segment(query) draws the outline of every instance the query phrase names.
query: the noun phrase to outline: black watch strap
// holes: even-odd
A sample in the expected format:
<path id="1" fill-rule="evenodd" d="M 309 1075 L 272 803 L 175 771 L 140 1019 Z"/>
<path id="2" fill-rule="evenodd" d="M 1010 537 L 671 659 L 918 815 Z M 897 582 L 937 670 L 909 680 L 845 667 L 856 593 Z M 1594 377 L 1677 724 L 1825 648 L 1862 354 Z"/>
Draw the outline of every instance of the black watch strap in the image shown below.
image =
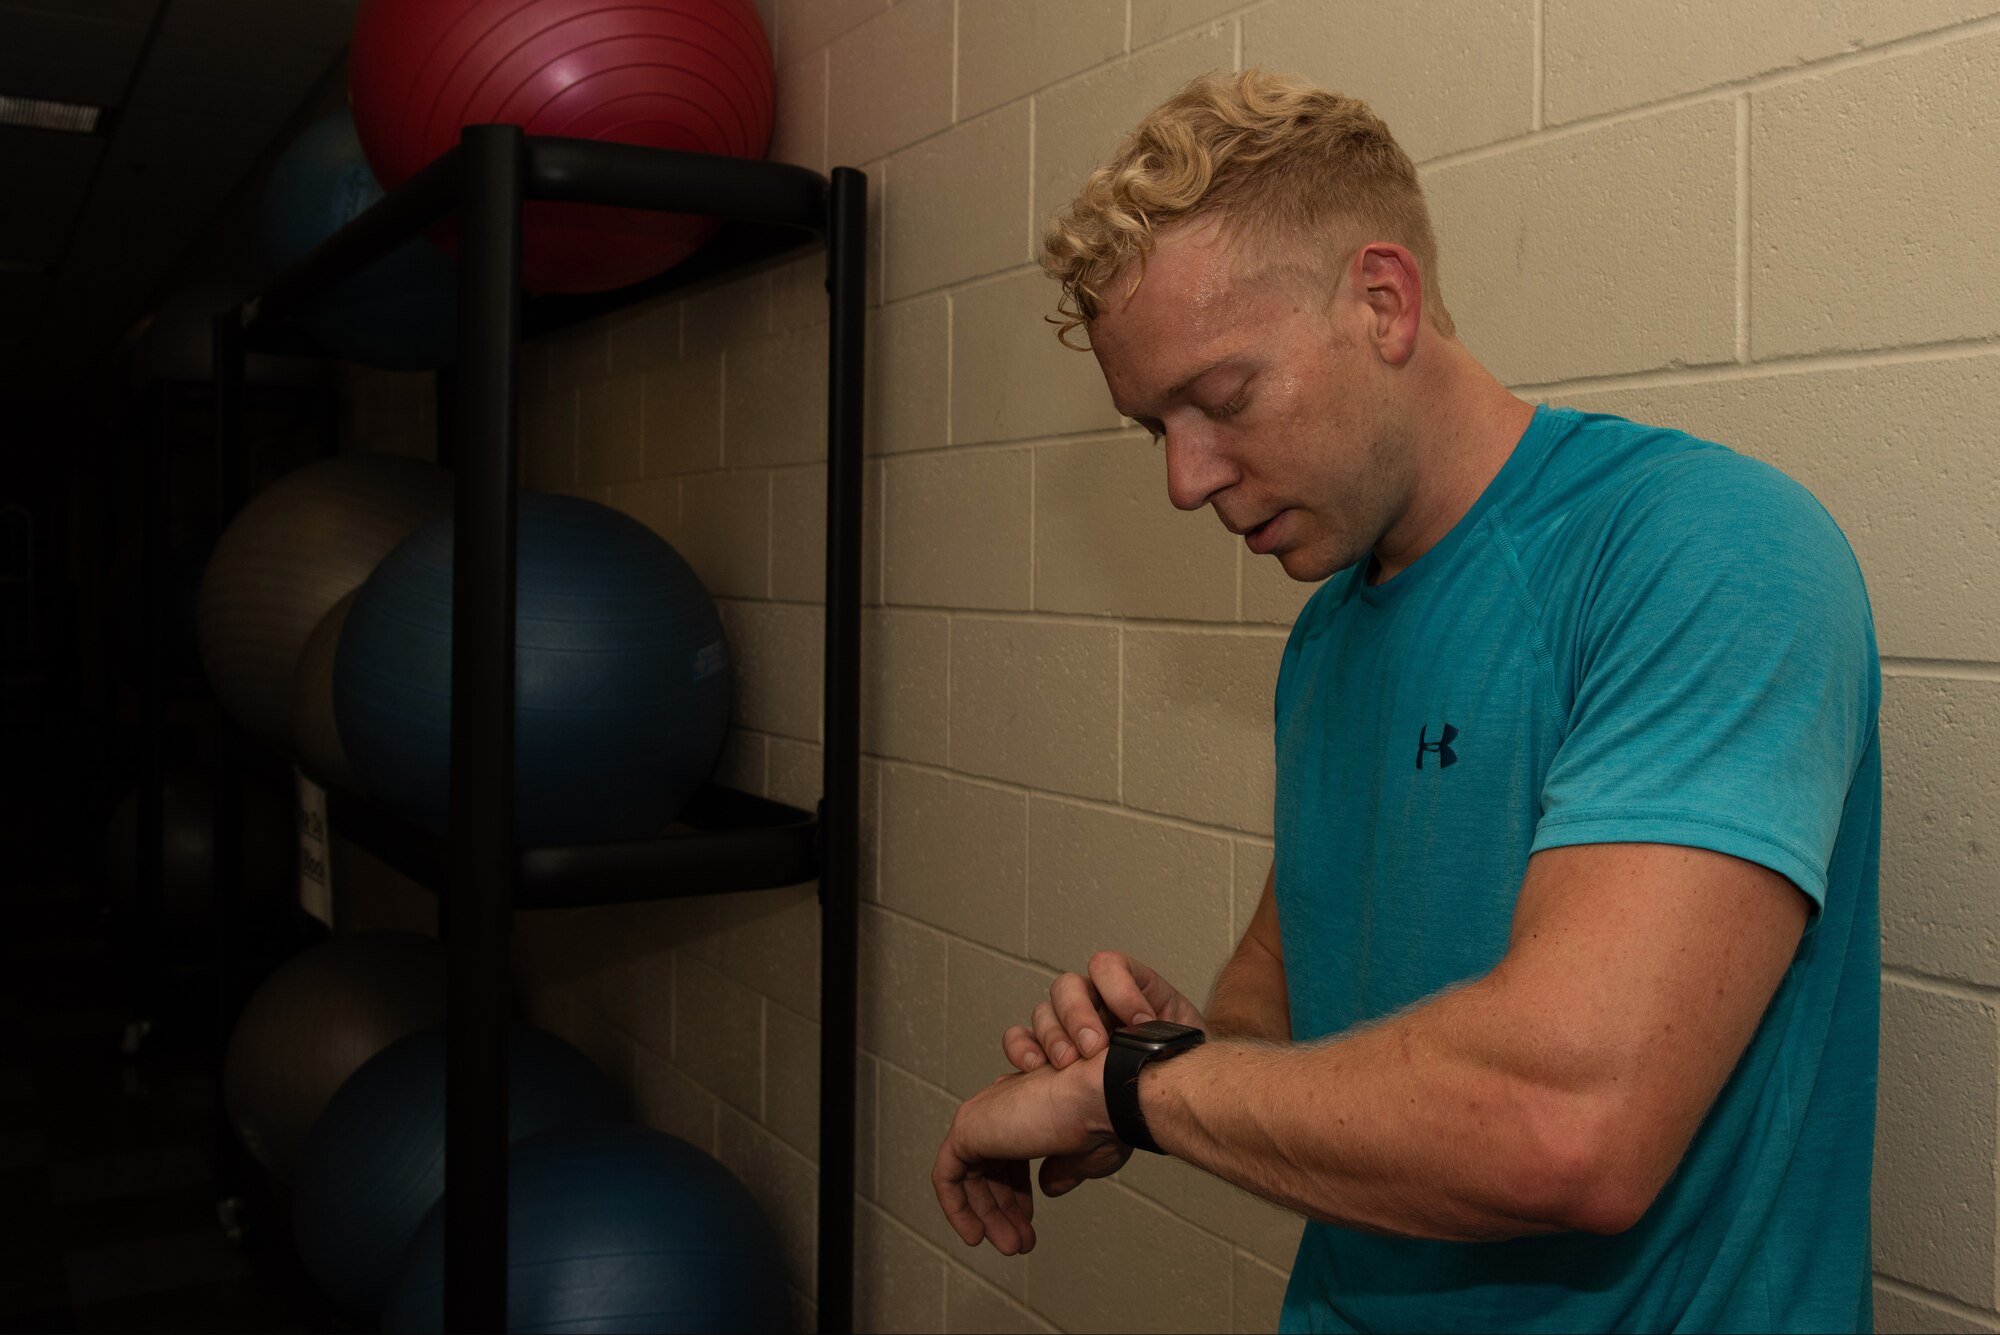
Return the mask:
<path id="1" fill-rule="evenodd" d="M 1104 1091 L 1110 1121 L 1121 1143 L 1158 1154 L 1165 1153 L 1150 1133 L 1139 1099 L 1139 1076 L 1149 1062 L 1168 1059 L 1199 1045 L 1206 1039 L 1202 1029 L 1161 1021 L 1152 1021 L 1114 1031 L 1107 1051 L 1104 1069 Z"/>

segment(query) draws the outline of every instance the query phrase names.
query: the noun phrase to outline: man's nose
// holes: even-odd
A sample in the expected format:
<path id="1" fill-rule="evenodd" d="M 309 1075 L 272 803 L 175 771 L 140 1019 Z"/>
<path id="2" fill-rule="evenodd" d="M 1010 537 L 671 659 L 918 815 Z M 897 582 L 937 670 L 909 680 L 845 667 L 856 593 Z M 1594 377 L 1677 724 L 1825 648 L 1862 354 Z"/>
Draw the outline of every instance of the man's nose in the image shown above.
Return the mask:
<path id="1" fill-rule="evenodd" d="M 1184 511 L 1197 511 L 1234 480 L 1232 469 L 1212 438 L 1197 425 L 1168 425 L 1164 445 L 1167 464 L 1169 494 L 1172 504 Z"/>

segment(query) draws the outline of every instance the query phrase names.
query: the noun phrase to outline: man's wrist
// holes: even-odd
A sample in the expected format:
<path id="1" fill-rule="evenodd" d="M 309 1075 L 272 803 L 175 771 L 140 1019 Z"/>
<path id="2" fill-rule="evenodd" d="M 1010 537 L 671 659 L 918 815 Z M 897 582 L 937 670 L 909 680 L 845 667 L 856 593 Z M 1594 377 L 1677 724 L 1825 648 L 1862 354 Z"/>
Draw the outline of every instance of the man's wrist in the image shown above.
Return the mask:
<path id="1" fill-rule="evenodd" d="M 1104 1092 L 1104 1069 L 1108 1051 L 1101 1048 L 1097 1054 L 1071 1066 L 1066 1073 L 1075 1076 L 1079 1106 L 1078 1114 L 1086 1130 L 1093 1135 L 1114 1136 L 1115 1132 Z"/>

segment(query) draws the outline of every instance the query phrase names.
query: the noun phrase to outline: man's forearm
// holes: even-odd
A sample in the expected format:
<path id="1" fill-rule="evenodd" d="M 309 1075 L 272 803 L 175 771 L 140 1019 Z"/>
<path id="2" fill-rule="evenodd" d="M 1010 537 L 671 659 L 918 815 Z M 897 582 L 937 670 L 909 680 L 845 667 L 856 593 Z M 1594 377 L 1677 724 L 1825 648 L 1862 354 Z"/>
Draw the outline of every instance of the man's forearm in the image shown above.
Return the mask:
<path id="1" fill-rule="evenodd" d="M 1240 1186 L 1317 1219 L 1369 1232 L 1446 1240 L 1493 1240 L 1590 1226 L 1594 1197 L 1582 1146 L 1589 1138 L 1568 1103 L 1508 1071 L 1488 994 L 1476 982 L 1374 1026 L 1312 1046 L 1224 1039 L 1145 1069 L 1140 1092 L 1149 1127 L 1164 1149 Z"/>

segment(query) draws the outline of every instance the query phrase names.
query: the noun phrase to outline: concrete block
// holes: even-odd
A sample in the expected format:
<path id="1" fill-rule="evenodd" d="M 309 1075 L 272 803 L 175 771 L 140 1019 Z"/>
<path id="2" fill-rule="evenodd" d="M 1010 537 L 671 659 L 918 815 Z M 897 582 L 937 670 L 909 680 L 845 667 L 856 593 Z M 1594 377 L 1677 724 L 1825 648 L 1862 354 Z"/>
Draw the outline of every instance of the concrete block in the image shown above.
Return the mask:
<path id="1" fill-rule="evenodd" d="M 1082 972 L 1095 950 L 1116 948 L 1146 963 L 1200 1005 L 1235 943 L 1230 938 L 1230 853 L 1228 840 L 1131 814 L 1086 807 L 1039 797 L 1031 802 L 1027 956 L 1058 970 Z"/>
<path id="2" fill-rule="evenodd" d="M 678 302 L 656 298 L 640 305 L 616 312 L 605 318 L 609 373 L 614 376 L 645 373 L 677 361 L 680 356 L 681 332 L 681 309 Z"/>
<path id="3" fill-rule="evenodd" d="M 641 1123 L 681 1138 L 712 1156 L 715 1152 L 718 1099 L 663 1058 L 640 1049 L 635 1056 L 634 1111 Z"/>
<path id="4" fill-rule="evenodd" d="M 1986 987 L 2000 986 L 2000 907 L 1993 892 L 2000 883 L 2000 683 L 1891 675 L 1886 679 L 1881 730 L 1883 758 L 1883 850 L 1880 890 L 1884 964 Z"/>
<path id="5" fill-rule="evenodd" d="M 818 741 L 822 701 L 821 677 L 824 617 L 822 608 L 787 604 L 744 602 L 724 599 L 717 602 L 733 662 L 735 692 L 732 719 L 738 726 L 803 741 Z"/>
<path id="6" fill-rule="evenodd" d="M 1288 1272 L 1294 1261 L 1305 1221 L 1302 1216 L 1243 1190 L 1184 1161 L 1168 1157 L 1135 1155 L 1118 1176 L 1119 1182 L 1195 1226 L 1221 1236 L 1269 1266 Z M 1272 1321 L 1265 1329 L 1275 1329 L 1275 1308 Z"/>
<path id="7" fill-rule="evenodd" d="M 872 907 L 862 908 L 860 950 L 860 1029 L 863 1048 L 933 1084 L 945 1084 L 947 1041 L 940 1014 L 946 999 L 949 937 L 897 914 Z"/>
<path id="8" fill-rule="evenodd" d="M 958 1266 L 947 1265 L 945 1291 L 945 1324 L 940 1328 L 954 1332 L 985 1332 L 991 1335 L 1019 1335 L 1023 1332 L 1053 1332 L 1057 1329 L 997 1288 Z"/>
<path id="9" fill-rule="evenodd" d="M 809 811 L 822 795 L 824 771 L 822 750 L 819 746 L 783 738 L 773 738 L 769 741 L 764 795 L 774 800 Z"/>
<path id="10" fill-rule="evenodd" d="M 609 503 L 612 507 L 637 520 L 679 551 L 682 537 L 681 520 L 681 486 L 678 479 L 659 478 L 627 481 L 607 484 Z"/>
<path id="11" fill-rule="evenodd" d="M 801 166 L 823 174 L 828 170 L 827 144 L 829 85 L 828 54 L 823 50 L 814 53 L 781 71 L 777 81 L 774 123 L 769 159 Z"/>
<path id="12" fill-rule="evenodd" d="M 946 776 L 892 764 L 882 766 L 879 900 L 884 907 L 996 948 L 1020 954 L 1025 946 L 1028 823 L 1025 796 Z"/>
<path id="13" fill-rule="evenodd" d="M 664 365 L 646 374 L 643 417 L 644 474 L 650 478 L 708 471 L 722 466 L 722 420 L 723 364 L 720 354 L 711 354 Z"/>
<path id="14" fill-rule="evenodd" d="M 946 129 L 953 121 L 954 0 L 905 0 L 830 44 L 826 150 L 832 163 L 851 164 L 874 160 Z"/>
<path id="15" fill-rule="evenodd" d="M 1320 586 L 1320 582 L 1302 582 L 1291 578 L 1274 556 L 1255 556 L 1239 544 L 1237 548 L 1240 594 L 1240 617 L 1244 622 L 1279 626 L 1289 630 L 1308 601 Z"/>
<path id="16" fill-rule="evenodd" d="M 724 374 L 723 440 L 725 461 L 732 467 L 770 466 L 825 461 L 827 445 L 827 328 L 822 324 L 791 330 L 749 343 L 727 355 Z"/>
<path id="17" fill-rule="evenodd" d="M 1219 524 L 1212 512 L 1181 513 L 1167 499 L 1164 456 L 1142 431 L 1111 438 L 1039 447 L 1035 463 L 1035 512 L 1036 605 L 1039 610 L 1142 618 L 1231 621 L 1236 613 L 1238 540 Z"/>
<path id="18" fill-rule="evenodd" d="M 1243 7 L 1240 0 L 1130 0 L 1131 49 L 1136 54 L 1155 42 Z M 1234 64 L 1226 63 L 1217 68 L 1234 68 Z"/>
<path id="19" fill-rule="evenodd" d="M 811 1163 L 818 1163 L 821 1026 L 780 1005 L 770 1004 L 765 1009 L 765 1103 L 762 1121 L 774 1134 Z"/>
<path id="20" fill-rule="evenodd" d="M 884 306 L 868 314 L 867 381 L 864 402 L 866 448 L 872 455 L 939 448 L 949 443 L 951 313 L 946 294 L 934 294 Z"/>
<path id="21" fill-rule="evenodd" d="M 529 490 L 560 493 L 575 485 L 577 478 L 578 411 L 576 390 L 570 385 L 524 395 L 520 426 L 520 447 L 524 456 Z"/>
<path id="22" fill-rule="evenodd" d="M 1751 103 L 1751 243 L 1750 344 L 1754 359 L 1978 338 L 2000 335 L 2000 261 L 1978 228 L 1953 226 L 1943 220 L 1993 217 L 2000 203 L 2000 35 L 1989 34 L 1759 92 Z"/>
<path id="23" fill-rule="evenodd" d="M 822 49 L 835 39 L 887 9 L 892 0 L 780 0 L 775 25 L 767 25 L 767 33 L 773 48 L 774 64 L 782 71 L 812 52 Z"/>
<path id="24" fill-rule="evenodd" d="M 862 1201 L 856 1209 L 855 1260 L 855 1330 L 875 1332 L 907 1332 L 918 1335 L 954 1329 L 945 1320 L 945 1260 L 909 1230 L 875 1206 Z"/>
<path id="25" fill-rule="evenodd" d="M 712 597 L 764 599 L 769 589 L 771 471 L 761 469 L 747 472 L 720 472 L 690 476 L 681 481 L 683 516 L 677 548 L 688 561 Z"/>
<path id="26" fill-rule="evenodd" d="M 1275 781 L 1271 705 L 1285 640 L 1267 632 L 1223 633 L 1130 630 L 1124 634 L 1123 797 L 1128 806 L 1263 835 L 1271 833 Z"/>
<path id="27" fill-rule="evenodd" d="M 946 1088 L 959 1097 L 967 1099 L 998 1077 L 1012 1070 L 1001 1047 L 1003 1033 L 1012 1026 L 1029 1023 L 1035 1005 L 1048 999 L 1054 972 L 1024 965 L 975 945 L 955 940 L 950 943 L 948 971 L 950 984 L 945 1010 L 949 1035 Z"/>
<path id="28" fill-rule="evenodd" d="M 1114 407 L 1094 357 L 1061 344 L 1045 318 L 1055 314 L 1061 289 L 1036 268 L 952 293 L 951 380 L 951 439 L 960 444 L 1024 439 L 1121 428 L 1125 423 Z"/>
<path id="29" fill-rule="evenodd" d="M 1874 1294 L 1874 1330 L 1881 1335 L 1989 1335 L 2000 1330 L 2000 1318 L 1968 1316 L 1963 1310 L 1927 1300 L 1924 1295 L 1892 1289 L 1878 1279 Z"/>
<path id="30" fill-rule="evenodd" d="M 1070 0 L 990 0 L 959 8 L 957 95 L 957 118 L 971 118 L 1121 55 L 1125 48 L 1126 13 L 1116 4 L 1077 5 Z"/>
<path id="31" fill-rule="evenodd" d="M 608 483 L 640 478 L 644 474 L 642 425 L 644 381 L 638 374 L 594 381 L 578 388 L 578 480 L 585 483 Z"/>
<path id="32" fill-rule="evenodd" d="M 1892 978 L 1883 981 L 1877 1134 L 1872 1195 L 1872 1232 L 1875 1270 L 1932 1292 L 1988 1310 L 1995 1305 L 1996 1198 L 2000 1198 L 1996 1125 L 2000 1100 L 2000 1012 L 1990 1000 L 1972 1000 Z"/>
<path id="33" fill-rule="evenodd" d="M 675 973 L 675 1015 L 674 1064 L 706 1089 L 754 1118 L 761 1112 L 763 1068 L 763 999 L 752 991 L 684 955 L 677 962 Z"/>
<path id="34" fill-rule="evenodd" d="M 947 763 L 948 751 L 951 621 L 945 614 L 884 610 L 863 612 L 861 707 L 862 747 L 870 754 L 943 766 Z"/>
<path id="35" fill-rule="evenodd" d="M 1547 0 L 1544 18 L 1546 120 L 1550 126 L 1696 92 L 1763 74 L 1791 70 L 1845 52 L 1848 46 L 1839 5 L 1780 5 L 1744 7 L 1717 0 L 1698 0 L 1669 6 L 1649 5 L 1640 0 Z"/>
<path id="36" fill-rule="evenodd" d="M 1119 630 L 1109 626 L 957 617 L 951 625 L 950 718 L 951 764 L 959 770 L 1045 789 L 1110 800 L 1118 797 Z"/>
<path id="37" fill-rule="evenodd" d="M 1199 74 L 1232 68 L 1235 54 L 1236 24 L 1217 23 L 1172 41 L 1135 51 L 1132 57 L 1036 95 L 1033 216 L 1037 246 L 1049 219 L 1072 202 L 1091 172 L 1108 160 L 1122 140 L 1142 118 Z M 1135 36 L 1141 20 L 1140 5 L 1134 5 Z M 1053 310 L 1055 297 L 1048 296 L 1048 309 Z"/>
<path id="38" fill-rule="evenodd" d="M 1533 143 L 1507 153 L 1423 173 L 1439 243 L 1441 288 L 1464 342 L 1504 383 L 1529 384 L 1660 368 L 1727 363 L 1735 358 L 1736 300 L 1735 109 L 1728 101 L 1714 101 Z"/>
<path id="39" fill-rule="evenodd" d="M 1289 1280 L 1289 1268 L 1277 1270 L 1239 1249 L 1234 1258 L 1231 1330 L 1237 1332 L 1263 1332 L 1278 1329 L 1285 1293 Z"/>
<path id="40" fill-rule="evenodd" d="M 826 470 L 823 464 L 810 464 L 771 471 L 770 570 L 770 596 L 781 601 L 820 603 L 825 599 L 825 570 Z"/>
<path id="41" fill-rule="evenodd" d="M 814 884 L 736 894 L 729 897 L 723 914 L 725 925 L 721 948 L 722 970 L 728 977 L 812 1020 L 820 1019 L 821 915 Z"/>
<path id="42" fill-rule="evenodd" d="M 1361 0 L 1282 0 L 1244 14 L 1242 21 L 1242 64 L 1295 72 L 1322 87 L 1365 100 L 1415 162 L 1528 133 L 1533 125 L 1532 87 L 1535 37 L 1533 0 L 1467 5 L 1410 6 L 1394 24 L 1379 24 L 1376 7 Z"/>
<path id="43" fill-rule="evenodd" d="M 818 1173 L 816 1167 L 752 1119 L 725 1103 L 718 1110 L 718 1144 L 716 1158 L 743 1182 L 776 1231 L 790 1284 L 808 1297 L 815 1297 L 817 1274 L 816 1254 Z"/>
<path id="44" fill-rule="evenodd" d="M 1021 102 L 956 126 L 890 158 L 887 165 L 884 259 L 885 299 L 894 300 L 1024 265 L 1033 257 L 1028 195 L 1031 163 L 1029 104 Z"/>
<path id="45" fill-rule="evenodd" d="M 885 461 L 884 597 L 890 604 L 1025 611 L 1031 599 L 1033 460 L 1029 450 L 957 452 L 893 458 Z"/>
<path id="46" fill-rule="evenodd" d="M 768 270 L 759 268 L 693 287 L 681 300 L 683 310 L 682 356 L 697 357 L 714 355 L 766 337 L 773 332 L 771 288 Z"/>
<path id="47" fill-rule="evenodd" d="M 1229 1246 L 1112 1182 L 1092 1182 L 1036 1211 L 1037 1247 L 1027 1257 L 1027 1302 L 1061 1329 L 1075 1332 L 1168 1331 L 1218 1331 L 1229 1327 L 1233 1256 Z M 1160 1258 L 1171 1257 L 1172 1283 L 1161 1283 Z"/>
<path id="48" fill-rule="evenodd" d="M 2000 419 L 2000 357 L 1985 355 L 1614 391 L 1564 394 L 1563 403 L 1689 431 L 1770 463 L 1808 487 L 1840 525 L 1863 568 L 1883 655 L 1953 660 L 2000 661 L 2000 616 L 1971 592 L 2000 586 L 2000 549 L 1993 516 L 2000 513 L 2000 478 L 1991 465 L 1992 422 Z"/>

